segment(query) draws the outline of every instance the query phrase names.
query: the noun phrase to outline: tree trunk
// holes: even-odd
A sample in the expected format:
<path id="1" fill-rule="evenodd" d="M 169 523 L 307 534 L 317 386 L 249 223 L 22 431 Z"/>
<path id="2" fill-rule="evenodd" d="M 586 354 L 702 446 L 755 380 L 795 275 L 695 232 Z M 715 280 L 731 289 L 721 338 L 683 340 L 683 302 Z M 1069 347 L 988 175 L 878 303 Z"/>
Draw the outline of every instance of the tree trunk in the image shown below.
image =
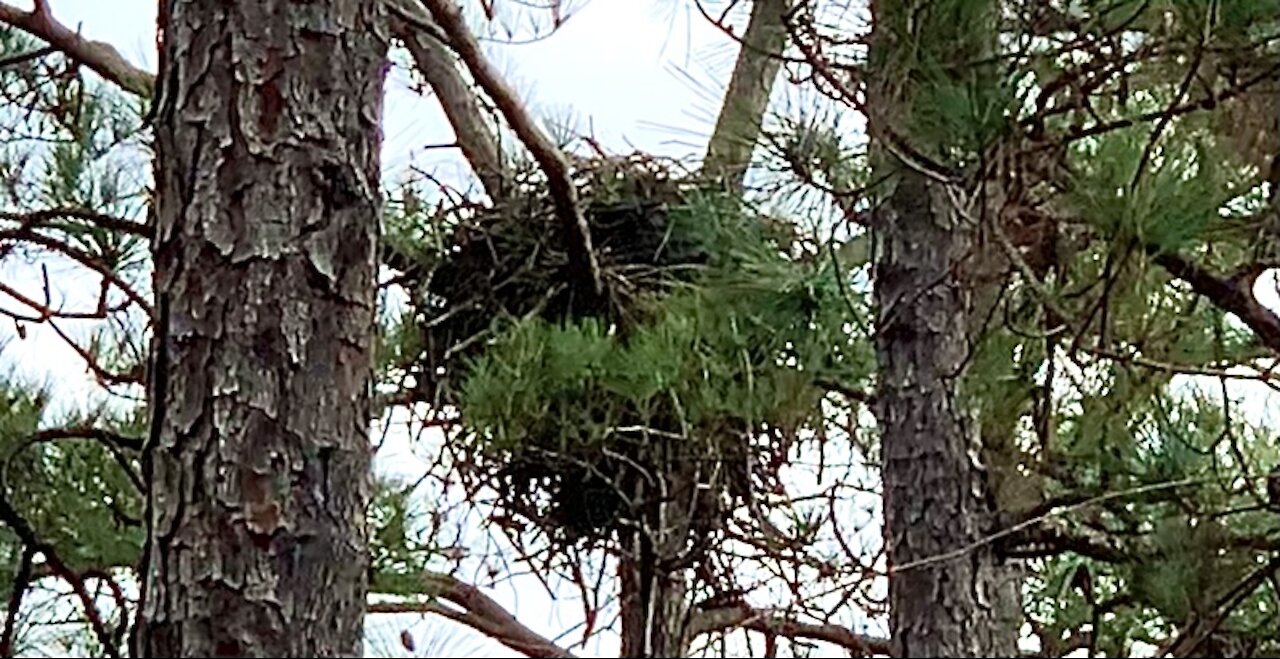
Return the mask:
<path id="1" fill-rule="evenodd" d="M 162 42 L 155 115 L 157 162 L 156 287 L 159 311 L 152 376 L 152 434 L 144 459 L 149 478 L 148 535 L 137 652 L 149 657 L 360 656 L 368 565 L 365 515 L 370 489 L 370 445 L 367 433 L 375 331 L 376 254 L 380 207 L 379 176 L 381 101 L 386 62 L 386 30 L 381 4 L 364 0 L 223 0 L 219 2 L 164 1 L 160 7 Z"/>
<path id="2" fill-rule="evenodd" d="M 787 37 L 785 17 L 792 0 L 755 0 L 721 110 L 708 147 L 703 169 L 709 174 L 719 177 L 732 192 L 740 190 L 754 150 L 762 129 L 763 120 L 781 65 Z"/>
<path id="3" fill-rule="evenodd" d="M 962 389 L 974 340 L 976 306 L 990 282 L 982 271 L 987 264 L 977 222 L 960 214 L 943 184 L 896 156 L 902 152 L 887 140 L 892 131 L 922 154 L 947 154 L 951 144 L 922 144 L 911 132 L 918 105 L 936 101 L 921 91 L 930 75 L 915 70 L 921 61 L 962 68 L 985 52 L 993 35 L 961 33 L 943 11 L 934 12 L 908 0 L 879 0 L 872 3 L 874 25 L 869 96 L 870 124 L 879 168 L 887 186 L 872 221 L 877 240 L 874 299 L 878 309 L 876 340 L 878 364 L 877 417 L 881 435 L 886 545 L 889 569 L 890 628 L 896 657 L 1014 656 L 1017 630 L 1008 624 L 1010 605 L 1017 602 L 1016 578 L 1000 564 L 990 545 L 977 545 L 997 524 L 987 483 L 973 457 L 981 454 L 978 424 Z"/>
<path id="4" fill-rule="evenodd" d="M 960 405 L 957 389 L 969 348 L 967 333 L 971 296 L 956 269 L 974 244 L 974 232 L 956 217 L 944 196 L 919 173 L 900 173 L 896 187 L 875 222 L 881 233 L 881 251 L 877 264 L 875 298 L 878 305 L 877 350 L 879 361 L 878 419 L 881 431 L 886 541 L 890 568 L 890 627 L 897 657 L 1005 656 L 992 654 L 995 616 L 990 600 L 996 596 L 995 561 L 989 546 L 915 567 L 917 561 L 938 558 L 966 547 L 981 538 L 991 519 L 968 451 L 976 445 L 972 416 Z"/>
<path id="5" fill-rule="evenodd" d="M 648 471 L 660 479 L 655 488 L 646 480 L 638 482 L 632 500 L 638 504 L 634 516 L 642 521 L 633 533 L 623 535 L 622 544 L 624 548 L 619 558 L 619 583 L 622 657 L 682 657 L 687 655 L 689 644 L 690 601 L 688 570 L 677 564 L 687 565 L 690 557 L 686 554 L 694 523 L 700 513 L 696 497 L 699 469 L 698 463 L 689 458 L 681 459 L 664 453 Z"/>
<path id="6" fill-rule="evenodd" d="M 689 640 L 686 635 L 689 608 L 687 586 L 683 571 L 672 573 L 658 569 L 652 556 L 645 557 L 642 550 L 642 560 L 623 559 L 619 568 L 621 605 L 621 657 L 682 657 L 687 655 Z"/>

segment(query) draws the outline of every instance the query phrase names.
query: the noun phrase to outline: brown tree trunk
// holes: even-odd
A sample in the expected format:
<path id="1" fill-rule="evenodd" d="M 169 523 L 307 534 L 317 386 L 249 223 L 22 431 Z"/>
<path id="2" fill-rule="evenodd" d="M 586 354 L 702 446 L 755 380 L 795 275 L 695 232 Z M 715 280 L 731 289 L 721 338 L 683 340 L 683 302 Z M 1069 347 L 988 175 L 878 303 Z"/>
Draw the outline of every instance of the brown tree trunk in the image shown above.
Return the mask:
<path id="1" fill-rule="evenodd" d="M 621 657 L 682 657 L 687 655 L 689 640 L 686 634 L 689 612 L 687 585 L 683 573 L 665 571 L 654 565 L 653 556 L 645 557 L 641 550 L 642 560 L 623 559 L 619 566 L 621 611 Z"/>
<path id="2" fill-rule="evenodd" d="M 151 483 L 139 654 L 168 657 L 360 656 L 367 581 L 366 509 L 370 487 L 370 446 L 367 433 L 375 331 L 376 249 L 379 236 L 379 146 L 387 31 L 380 3 L 363 0 L 224 0 L 216 2 L 163 1 L 161 7 L 162 46 L 155 114 L 157 177 L 156 287 L 160 319 L 155 340 L 152 436 L 144 458 Z"/>
<path id="3" fill-rule="evenodd" d="M 973 457 L 982 454 L 975 411 L 962 392 L 974 336 L 976 307 L 991 283 L 982 271 L 987 263 L 976 219 L 960 213 L 944 184 L 920 170 L 925 164 L 901 160 L 902 151 L 889 135 L 911 144 L 915 105 L 933 101 L 918 85 L 928 84 L 926 76 L 912 68 L 931 57 L 960 68 L 986 50 L 991 34 L 953 34 L 956 26 L 942 24 L 948 17 L 907 0 L 873 1 L 872 79 L 869 96 L 871 130 L 886 188 L 873 219 L 877 242 L 874 300 L 878 308 L 876 335 L 878 366 L 877 417 L 881 435 L 886 545 L 889 569 L 890 628 L 896 657 L 1014 656 L 1017 629 L 1007 620 L 1017 601 L 1016 576 L 1002 565 L 990 546 L 979 543 L 997 524 L 986 481 Z M 927 154 L 946 154 L 951 144 L 914 144 L 914 150 Z M 920 54 L 918 49 L 936 47 L 939 53 Z"/>

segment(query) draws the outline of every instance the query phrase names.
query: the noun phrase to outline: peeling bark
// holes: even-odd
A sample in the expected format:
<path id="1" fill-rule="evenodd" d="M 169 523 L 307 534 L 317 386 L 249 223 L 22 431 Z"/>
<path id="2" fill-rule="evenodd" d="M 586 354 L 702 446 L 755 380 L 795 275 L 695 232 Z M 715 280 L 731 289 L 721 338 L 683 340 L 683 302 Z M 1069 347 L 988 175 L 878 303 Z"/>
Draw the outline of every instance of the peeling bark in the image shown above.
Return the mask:
<path id="1" fill-rule="evenodd" d="M 151 487 L 138 653 L 147 656 L 360 656 L 368 566 L 365 514 L 369 496 L 370 447 L 367 433 L 375 324 L 375 275 L 380 205 L 379 176 L 381 104 L 387 41 L 382 5 L 361 0 L 185 2 L 166 0 L 161 7 L 162 48 L 155 113 L 157 160 L 156 291 L 160 303 L 153 373 L 152 434 L 144 459 Z"/>

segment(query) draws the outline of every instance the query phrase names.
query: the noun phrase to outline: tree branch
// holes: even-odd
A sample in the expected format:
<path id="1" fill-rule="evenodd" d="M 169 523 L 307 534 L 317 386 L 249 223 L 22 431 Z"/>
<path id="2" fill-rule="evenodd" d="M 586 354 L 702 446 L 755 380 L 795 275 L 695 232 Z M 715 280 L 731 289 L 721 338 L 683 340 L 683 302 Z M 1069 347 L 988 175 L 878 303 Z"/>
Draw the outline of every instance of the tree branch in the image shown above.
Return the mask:
<path id="1" fill-rule="evenodd" d="M 41 540 L 26 519 L 13 508 L 8 499 L 7 485 L 3 482 L 3 472 L 0 470 L 0 520 L 20 539 L 24 546 L 41 554 L 52 573 L 69 584 L 81 603 L 90 625 L 107 656 L 115 658 L 120 656 L 119 650 L 108 632 L 92 597 L 86 588 L 82 576 L 64 563 L 55 548 L 48 543 Z"/>
<path id="2" fill-rule="evenodd" d="M 30 584 L 33 558 L 36 551 L 31 547 L 24 545 L 18 569 L 11 585 L 11 592 L 8 604 L 8 610 L 2 637 L 0 637 L 0 657 L 14 657 L 13 642 L 17 621 L 23 598 Z"/>
<path id="3" fill-rule="evenodd" d="M 1173 253 L 1159 253 L 1154 256 L 1154 261 L 1174 277 L 1189 284 L 1193 291 L 1203 296 L 1219 308 L 1234 314 L 1252 330 L 1263 344 L 1280 355 L 1280 315 L 1259 303 L 1253 293 L 1254 283 L 1266 268 L 1252 267 L 1233 277 L 1224 278 L 1189 260 Z"/>
<path id="4" fill-rule="evenodd" d="M 756 609 L 743 604 L 698 611 L 693 614 L 689 627 L 691 637 L 732 628 L 741 628 L 786 638 L 815 640 L 835 644 L 848 650 L 854 657 L 888 656 L 891 649 L 889 639 L 854 633 L 845 626 L 834 624 L 804 623 L 784 614 Z"/>
<path id="5" fill-rule="evenodd" d="M 152 228 L 148 225 L 101 213 L 86 208 L 76 207 L 56 207 L 23 212 L 0 211 L 0 220 L 12 221 L 27 229 L 56 227 L 55 221 L 62 219 L 86 221 L 109 231 L 146 238 L 150 238 L 153 234 Z"/>
<path id="6" fill-rule="evenodd" d="M 447 119 L 454 131 L 458 145 L 490 198 L 496 200 L 500 199 L 506 186 L 506 173 L 499 147 L 492 131 L 485 123 L 477 96 L 458 70 L 455 59 L 442 40 L 445 35 L 418 0 L 392 0 L 389 4 L 390 11 L 399 18 L 395 30 L 413 59 L 417 69 L 437 96 Z"/>
<path id="7" fill-rule="evenodd" d="M 72 59 L 86 66 L 104 78 L 116 84 L 125 90 L 139 96 L 150 97 L 154 91 L 154 75 L 129 63 L 112 45 L 105 42 L 88 40 L 56 20 L 50 12 L 46 0 L 38 0 L 33 11 L 28 12 L 0 1 L 0 21 L 22 30 L 45 41 Z"/>
<path id="8" fill-rule="evenodd" d="M 564 227 L 571 267 L 575 270 L 574 275 L 597 296 L 603 294 L 603 286 L 597 257 L 593 248 L 590 230 L 578 199 L 577 191 L 572 181 L 568 160 L 536 124 L 517 96 L 488 61 L 467 26 L 459 8 L 452 0 L 423 0 L 435 20 L 447 37 L 447 41 L 467 67 L 479 86 L 487 93 L 517 136 L 530 152 L 547 177 L 549 190 L 557 215 Z"/>
<path id="9" fill-rule="evenodd" d="M 708 174 L 719 176 L 731 190 L 740 190 L 756 143 L 759 138 L 764 117 L 781 64 L 781 58 L 788 36 L 784 18 L 789 10 L 790 0 L 756 0 L 752 5 L 751 16 L 742 37 L 740 49 L 715 128 L 709 142 L 703 165 Z"/>
<path id="10" fill-rule="evenodd" d="M 442 573 L 428 572 L 422 577 L 430 595 L 459 607 L 460 611 L 441 605 L 437 602 L 413 603 L 380 603 L 368 605 L 367 611 L 371 613 L 397 613 L 416 612 L 436 614 L 467 626 L 501 643 L 507 647 L 534 658 L 570 659 L 575 656 L 522 624 L 503 607 L 474 586 Z"/>

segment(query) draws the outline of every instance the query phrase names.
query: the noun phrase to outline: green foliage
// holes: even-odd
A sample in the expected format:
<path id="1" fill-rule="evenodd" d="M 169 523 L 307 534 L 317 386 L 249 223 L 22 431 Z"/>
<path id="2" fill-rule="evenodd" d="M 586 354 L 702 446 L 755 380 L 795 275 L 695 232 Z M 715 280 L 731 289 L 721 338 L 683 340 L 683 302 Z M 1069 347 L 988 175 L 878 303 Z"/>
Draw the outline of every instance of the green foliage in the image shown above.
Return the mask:
<path id="1" fill-rule="evenodd" d="M 995 58 L 997 33 L 991 28 L 999 21 L 1000 4 L 986 0 L 940 0 L 923 4 L 899 0 L 879 3 L 879 30 L 893 36 L 893 47 L 880 49 L 874 64 L 901 117 L 894 117 L 894 129 L 918 150 L 951 165 L 963 167 L 973 165 L 995 138 L 1007 132 L 1014 109 L 1020 104 L 1016 78 Z"/>
<path id="2" fill-rule="evenodd" d="M 1163 251 L 1176 251 L 1193 243 L 1220 221 L 1222 208 L 1245 191 L 1239 188 L 1239 177 L 1230 167 L 1218 167 L 1210 164 L 1225 161 L 1207 134 L 1196 131 L 1184 134 L 1177 129 L 1168 129 L 1158 147 L 1152 147 L 1150 129 L 1145 126 L 1114 131 L 1092 140 L 1082 141 L 1072 154 L 1073 186 L 1066 200 L 1080 216 L 1086 218 L 1116 243 L 1131 241 L 1140 246 L 1153 246 Z"/>
<path id="3" fill-rule="evenodd" d="M 35 442 L 36 434 L 48 421 L 44 394 L 12 383 L 2 383 L 0 389 L 0 467 L 3 471 L 4 495 L 44 542 L 55 547 L 64 561 L 74 569 L 102 569 L 135 563 L 142 545 L 142 505 L 136 480 L 138 467 L 135 455 L 128 449 L 90 438 L 70 438 Z M 98 420 L 96 426 L 116 432 L 133 432 L 126 422 L 115 422 L 105 417 Z M 69 418 L 52 425 L 56 428 L 83 427 L 88 420 Z"/>
<path id="4" fill-rule="evenodd" d="M 609 442 L 618 426 L 639 423 L 686 435 L 693 441 L 714 436 L 719 428 L 793 427 L 810 417 L 821 394 L 814 381 L 866 375 L 871 359 L 865 347 L 854 346 L 845 327 L 848 309 L 840 293 L 841 282 L 830 271 L 787 261 L 750 216 L 712 199 L 697 199 L 674 215 L 680 238 L 703 246 L 709 257 L 706 271 L 692 284 L 650 302 L 646 322 L 621 333 L 594 318 L 560 324 L 530 318 L 513 323 L 472 365 L 462 388 L 462 410 L 469 424 L 489 437 L 495 447 L 512 450 L 531 444 L 558 451 Z"/>

